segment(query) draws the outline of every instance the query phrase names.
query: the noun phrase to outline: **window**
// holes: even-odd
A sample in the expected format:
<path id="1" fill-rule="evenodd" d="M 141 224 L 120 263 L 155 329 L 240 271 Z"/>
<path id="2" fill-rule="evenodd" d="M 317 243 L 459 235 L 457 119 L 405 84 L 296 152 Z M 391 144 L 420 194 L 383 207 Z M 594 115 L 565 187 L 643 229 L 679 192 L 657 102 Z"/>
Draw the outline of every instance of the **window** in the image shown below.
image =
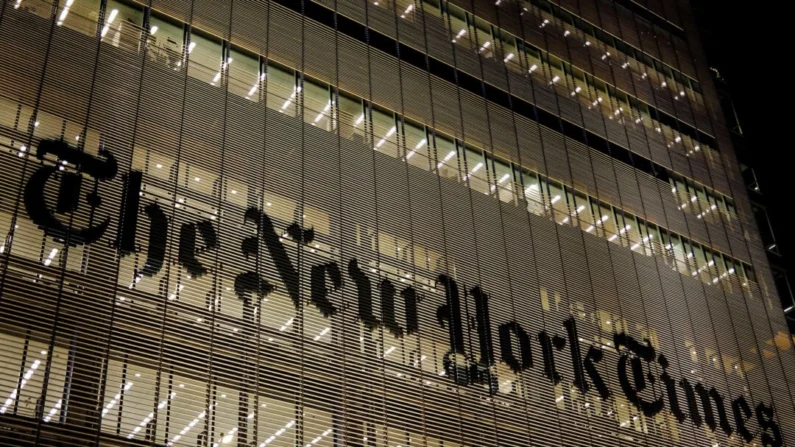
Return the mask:
<path id="1" fill-rule="evenodd" d="M 101 35 L 102 41 L 117 47 L 122 47 L 128 51 L 138 52 L 140 46 L 144 16 L 143 10 L 137 7 L 133 7 L 115 0 L 108 0 L 105 17 L 105 23 L 101 31 Z"/>
<path id="2" fill-rule="evenodd" d="M 492 37 L 492 29 L 491 25 L 478 17 L 474 17 L 475 29 L 476 29 L 478 50 L 482 57 L 487 59 L 494 57 L 496 49 L 494 40 Z"/>
<path id="3" fill-rule="evenodd" d="M 588 197 L 583 194 L 578 192 L 574 192 L 573 202 L 573 213 L 575 217 L 573 224 L 578 225 L 581 230 L 590 232 L 593 231 L 594 219 L 593 209 L 589 200 Z"/>
<path id="4" fill-rule="evenodd" d="M 98 24 L 100 5 L 100 0 L 87 0 L 83 1 L 60 2 L 56 15 L 56 24 L 79 32 L 92 37 L 96 34 Z"/>
<path id="5" fill-rule="evenodd" d="M 462 48 L 469 49 L 473 49 L 474 44 L 470 35 L 468 13 L 461 9 L 446 2 L 446 4 L 448 11 L 449 25 L 453 43 L 459 44 Z"/>
<path id="6" fill-rule="evenodd" d="M 437 165 L 436 166 L 440 176 L 450 179 L 458 179 L 458 153 L 454 141 L 437 134 L 434 137 L 436 148 Z"/>
<path id="7" fill-rule="evenodd" d="M 350 96 L 339 91 L 339 101 L 338 118 L 341 137 L 364 143 L 364 116 L 363 107 L 361 99 Z"/>
<path id="8" fill-rule="evenodd" d="M 511 34 L 499 29 L 495 28 L 497 35 L 499 35 L 502 46 L 501 50 L 502 52 L 503 61 L 516 71 L 521 70 L 520 59 L 518 56 L 519 52 L 519 49 L 517 45 L 517 39 Z"/>
<path id="9" fill-rule="evenodd" d="M 395 7 L 397 12 L 401 19 L 410 21 L 414 21 L 416 17 L 416 13 L 418 5 L 419 4 L 415 4 L 415 0 L 395 0 Z"/>
<path id="10" fill-rule="evenodd" d="M 547 189 L 549 201 L 547 205 L 554 219 L 557 223 L 563 223 L 563 219 L 568 217 L 568 208 L 566 195 L 563 186 L 555 182 L 549 181 L 547 184 Z"/>
<path id="11" fill-rule="evenodd" d="M 532 213 L 538 215 L 545 215 L 544 204 L 544 199 L 541 185 L 537 173 L 530 171 L 524 170 L 521 172 L 524 189 L 524 199 L 527 204 L 527 210 Z"/>
<path id="12" fill-rule="evenodd" d="M 486 165 L 487 162 L 482 151 L 470 146 L 465 146 L 465 162 L 463 170 L 466 170 L 465 178 L 468 182 L 470 187 L 474 190 L 484 194 L 489 194 L 488 169 Z"/>
<path id="13" fill-rule="evenodd" d="M 290 70 L 282 68 L 273 64 L 268 64 L 266 79 L 267 93 L 267 103 L 268 107 L 281 112 L 289 116 L 297 116 L 296 102 L 296 96 L 299 92 L 296 83 L 294 72 Z"/>
<path id="14" fill-rule="evenodd" d="M 442 17 L 442 10 L 440 0 L 421 0 L 423 5 L 423 12 L 430 15 L 437 17 Z"/>
<path id="15" fill-rule="evenodd" d="M 211 38 L 203 36 L 193 29 L 190 38 L 190 42 L 188 46 L 188 76 L 189 76 L 215 86 L 220 85 L 222 74 L 222 69 L 226 67 L 222 62 L 223 50 L 221 42 Z"/>
<path id="16" fill-rule="evenodd" d="M 304 121 L 309 124 L 327 131 L 331 131 L 331 110 L 332 106 L 331 99 L 331 95 L 328 86 L 305 77 L 303 86 L 304 100 Z"/>
<path id="17" fill-rule="evenodd" d="M 229 57 L 231 60 L 228 65 L 228 92 L 255 102 L 259 102 L 261 90 L 261 86 L 264 80 L 260 66 L 259 56 L 251 54 L 235 48 L 231 48 Z"/>
<path id="18" fill-rule="evenodd" d="M 491 176 L 491 185 L 490 190 L 492 194 L 499 197 L 503 202 L 513 203 L 515 199 L 514 190 L 514 182 L 513 171 L 510 165 L 499 160 L 493 160 L 493 176 Z"/>
<path id="19" fill-rule="evenodd" d="M 182 66 L 183 62 L 184 33 L 182 25 L 176 25 L 171 22 L 161 18 L 152 13 L 150 17 L 150 27 L 148 41 L 148 53 L 150 60 L 155 61 L 164 66 L 177 70 Z"/>
<path id="20" fill-rule="evenodd" d="M 402 126 L 404 134 L 403 139 L 404 143 L 405 159 L 409 164 L 427 170 L 431 170 L 431 161 L 429 157 L 429 147 L 425 127 L 408 121 L 404 121 Z"/>
<path id="21" fill-rule="evenodd" d="M 527 60 L 527 69 L 529 73 L 537 73 L 542 76 L 543 76 L 542 64 L 541 53 L 538 49 L 531 45 L 527 44 L 523 46 Z"/>
<path id="22" fill-rule="evenodd" d="M 399 157 L 397 145 L 397 129 L 394 114 L 393 112 L 374 107 L 371 109 L 371 131 L 375 150 L 395 158 Z"/>
<path id="23" fill-rule="evenodd" d="M 67 372 L 68 350 L 55 345 L 50 370 L 50 376 L 46 392 L 42 401 L 43 382 L 48 359 L 48 336 L 28 330 L 25 334 L 13 335 L 0 333 L 0 343 L 3 347 L 0 371 L 0 415 L 15 415 L 34 418 L 38 409 L 43 412 L 45 422 L 58 423 L 65 405 L 64 398 L 64 386 Z"/>

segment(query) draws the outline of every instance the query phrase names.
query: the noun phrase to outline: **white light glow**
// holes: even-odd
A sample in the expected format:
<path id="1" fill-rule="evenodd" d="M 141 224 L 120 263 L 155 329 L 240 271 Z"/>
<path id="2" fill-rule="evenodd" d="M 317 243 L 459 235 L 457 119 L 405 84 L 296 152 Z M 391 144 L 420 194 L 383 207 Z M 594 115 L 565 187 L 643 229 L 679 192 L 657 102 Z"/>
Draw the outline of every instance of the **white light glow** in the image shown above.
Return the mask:
<path id="1" fill-rule="evenodd" d="M 74 0 L 67 0 L 67 1 L 63 10 L 58 19 L 57 24 L 60 27 L 63 23 L 68 14 L 69 10 L 71 6 L 74 2 Z"/>
<path id="2" fill-rule="evenodd" d="M 330 330 L 330 328 L 329 327 L 325 327 L 320 333 L 314 337 L 314 341 L 317 341 L 322 337 L 327 334 Z"/>
<path id="3" fill-rule="evenodd" d="M 44 422 L 50 422 L 51 419 L 60 408 L 61 408 L 62 404 L 62 399 L 59 399 L 53 408 L 49 411 L 48 415 L 44 418 Z"/>

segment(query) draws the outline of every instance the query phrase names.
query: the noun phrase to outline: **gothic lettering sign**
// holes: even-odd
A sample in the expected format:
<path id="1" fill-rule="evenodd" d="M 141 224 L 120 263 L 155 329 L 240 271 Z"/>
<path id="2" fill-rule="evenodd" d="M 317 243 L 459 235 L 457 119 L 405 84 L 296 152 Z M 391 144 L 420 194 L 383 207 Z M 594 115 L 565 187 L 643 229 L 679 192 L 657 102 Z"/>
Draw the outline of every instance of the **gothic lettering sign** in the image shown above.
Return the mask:
<path id="1" fill-rule="evenodd" d="M 782 436 L 772 408 L 763 402 L 752 404 L 743 396 L 730 397 L 710 385 L 672 377 L 666 357 L 647 340 L 638 340 L 625 333 L 613 333 L 613 344 L 619 355 L 616 364 L 607 364 L 602 347 L 582 344 L 575 318 L 563 321 L 560 334 L 521 326 L 517 321 L 491 321 L 488 292 L 479 286 L 464 288 L 452 276 L 440 275 L 436 279 L 437 287 L 444 290 L 444 301 L 437 304 L 436 323 L 449 334 L 449 345 L 444 357 L 444 376 L 460 386 L 483 385 L 492 393 L 497 393 L 498 385 L 492 368 L 499 359 L 518 374 L 538 370 L 553 386 L 567 381 L 583 395 L 594 393 L 604 401 L 620 393 L 645 416 L 652 417 L 668 410 L 680 424 L 689 423 L 731 436 L 735 433 L 747 443 L 759 441 L 765 446 L 783 446 Z M 30 219 L 50 237 L 70 246 L 93 244 L 108 231 L 111 211 L 102 209 L 89 227 L 75 228 L 60 217 L 77 209 L 82 197 L 92 210 L 101 210 L 103 204 L 95 188 L 98 183 L 117 180 L 117 162 L 110 152 L 101 149 L 98 158 L 83 153 L 61 141 L 41 141 L 36 155 L 42 160 L 48 154 L 77 165 L 79 173 L 60 173 L 57 199 L 54 208 L 46 202 L 44 193 L 47 182 L 55 181 L 58 166 L 43 164 L 28 178 L 24 193 L 24 204 Z M 333 261 L 311 266 L 309 304 L 315 307 L 327 318 L 341 311 L 330 299 L 331 294 L 344 288 L 356 291 L 356 316 L 367 330 L 384 329 L 397 338 L 419 332 L 418 304 L 424 297 L 412 286 L 403 287 L 385 278 L 379 282 L 367 274 L 360 260 L 351 257 L 342 266 Z M 147 260 L 136 274 L 137 279 L 155 276 L 164 267 L 169 227 L 165 212 L 158 203 L 148 204 L 140 214 L 140 195 L 143 173 L 132 171 L 122 176 L 124 190 L 115 245 L 122 257 L 136 251 L 136 233 L 139 225 L 149 224 Z M 263 251 L 272 263 L 286 292 L 296 309 L 302 305 L 299 271 L 288 255 L 283 239 L 288 237 L 298 244 L 310 244 L 314 239 L 314 231 L 293 223 L 280 233 L 270 216 L 261 209 L 249 208 L 245 213 L 244 224 L 252 227 L 256 235 L 244 239 L 238 251 L 241 257 L 252 262 Z M 210 270 L 197 256 L 219 248 L 219 236 L 212 219 L 182 223 L 178 230 L 178 264 L 193 276 L 200 277 Z M 274 291 L 274 286 L 256 272 L 252 263 L 252 269 L 239 274 L 234 278 L 234 292 L 249 308 Z M 469 352 L 464 331 L 470 327 L 476 330 L 480 352 Z M 607 373 L 618 376 L 621 389 L 611 390 L 602 378 Z M 566 378 L 556 367 L 562 362 L 570 362 L 575 376 Z M 94 187 L 86 194 L 82 173 L 94 179 Z M 495 352 L 491 329 L 496 327 L 499 349 Z M 403 307 L 403 322 L 398 319 L 396 309 Z M 652 389 L 663 390 L 658 396 Z M 750 423 L 759 427 L 752 431 Z"/>

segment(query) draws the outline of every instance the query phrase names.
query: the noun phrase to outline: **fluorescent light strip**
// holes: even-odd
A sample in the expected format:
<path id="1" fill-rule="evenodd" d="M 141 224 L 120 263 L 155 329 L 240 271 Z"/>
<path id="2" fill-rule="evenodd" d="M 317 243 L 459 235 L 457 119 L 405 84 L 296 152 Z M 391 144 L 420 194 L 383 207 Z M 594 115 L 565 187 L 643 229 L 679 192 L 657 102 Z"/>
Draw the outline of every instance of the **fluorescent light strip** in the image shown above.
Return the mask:
<path id="1" fill-rule="evenodd" d="M 287 423 L 284 427 L 279 429 L 275 433 L 258 446 L 259 447 L 264 447 L 271 443 L 272 442 L 279 436 L 284 433 L 287 429 L 291 428 L 295 423 L 295 422 L 296 421 L 292 420 L 291 421 Z"/>
<path id="2" fill-rule="evenodd" d="M 406 156 L 406 159 L 410 158 L 414 155 L 416 151 L 426 144 L 427 141 L 424 137 L 414 148 L 413 150 L 409 152 Z"/>
<path id="3" fill-rule="evenodd" d="M 112 400 L 108 403 L 102 411 L 102 418 L 106 415 L 108 411 L 112 409 L 115 404 L 120 401 L 121 397 L 121 392 L 116 394 Z M 123 391 L 127 391 L 133 386 L 133 382 L 129 381 L 124 385 Z"/>
<path id="4" fill-rule="evenodd" d="M 181 430 L 179 434 L 174 436 L 167 446 L 171 446 L 178 441 L 199 422 L 206 417 L 207 413 L 206 411 L 203 411 L 186 426 Z M 216 402 L 210 407 L 213 408 L 219 404 Z"/>
<path id="5" fill-rule="evenodd" d="M 281 333 L 294 323 L 294 318 L 291 318 L 279 329 Z"/>
<path id="6" fill-rule="evenodd" d="M 59 250 L 57 248 L 53 248 L 46 259 L 45 259 L 43 263 L 46 266 L 52 265 L 51 264 L 54 258 L 57 254 Z"/>
<path id="7" fill-rule="evenodd" d="M 330 330 L 330 328 L 329 327 L 325 327 L 320 333 L 314 337 L 314 341 L 317 341 L 322 337 L 327 334 Z"/>
<path id="8" fill-rule="evenodd" d="M 101 37 L 105 37 L 108 31 L 111 24 L 112 24 L 116 17 L 118 13 L 118 9 L 113 9 L 110 14 L 108 19 L 105 24 L 101 33 Z"/>
<path id="9" fill-rule="evenodd" d="M 232 429 L 220 440 L 222 442 L 217 442 L 213 443 L 213 447 L 219 447 L 221 443 L 226 444 L 230 443 L 234 437 L 238 430 L 237 426 Z"/>
<path id="10" fill-rule="evenodd" d="M 150 412 L 142 421 L 132 432 L 128 434 L 127 439 L 131 439 L 142 429 L 140 428 L 145 428 L 148 423 L 154 418 L 154 412 Z M 160 402 L 157 407 L 159 409 L 163 409 L 169 401 L 176 397 L 177 392 L 172 392 L 167 399 Z"/>
<path id="11" fill-rule="evenodd" d="M 456 155 L 455 149 L 447 154 L 443 160 L 443 161 L 438 163 L 437 168 L 441 168 L 443 164 Z"/>
<path id="12" fill-rule="evenodd" d="M 67 0 L 67 1 L 63 10 L 57 22 L 57 26 L 61 26 L 65 20 L 68 14 L 69 10 L 71 6 L 74 2 L 74 0 Z"/>
<path id="13" fill-rule="evenodd" d="M 49 411 L 48 415 L 44 418 L 44 423 L 50 422 L 50 421 L 57 411 L 61 409 L 62 405 L 62 399 L 59 399 L 53 408 Z"/>
<path id="14" fill-rule="evenodd" d="M 19 393 L 25 386 L 41 364 L 41 360 L 37 359 L 32 364 L 28 370 L 27 370 L 22 379 L 18 384 L 19 386 L 14 388 L 11 394 L 0 409 L 0 414 L 4 414 L 7 410 L 8 406 L 12 404 L 16 399 Z"/>
<path id="15" fill-rule="evenodd" d="M 332 433 L 332 429 L 326 429 L 321 435 L 316 437 L 309 443 L 307 443 L 305 447 L 312 447 L 312 446 L 317 444 L 318 443 L 325 437 Z"/>

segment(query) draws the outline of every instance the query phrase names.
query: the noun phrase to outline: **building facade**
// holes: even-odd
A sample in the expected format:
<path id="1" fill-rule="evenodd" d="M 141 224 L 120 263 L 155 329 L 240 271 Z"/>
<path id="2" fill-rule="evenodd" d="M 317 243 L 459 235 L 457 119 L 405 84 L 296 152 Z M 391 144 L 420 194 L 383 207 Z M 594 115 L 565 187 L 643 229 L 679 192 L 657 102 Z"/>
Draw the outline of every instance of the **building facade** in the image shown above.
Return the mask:
<path id="1" fill-rule="evenodd" d="M 686 2 L 650 0 L 329 0 L 221 1 L 196 0 L 5 0 L 0 10 L 0 232 L 0 445 L 301 446 L 783 446 L 795 443 L 795 354 L 720 106 Z"/>
<path id="2" fill-rule="evenodd" d="M 711 68 L 712 73 L 723 110 L 727 120 L 733 145 L 751 203 L 751 209 L 755 218 L 762 244 L 765 249 L 776 289 L 791 334 L 795 334 L 795 299 L 789 279 L 787 264 L 787 255 L 780 249 L 776 235 L 783 234 L 782 222 L 772 219 L 769 214 L 769 207 L 775 206 L 776 201 L 768 196 L 770 189 L 764 186 L 772 179 L 766 178 L 761 178 L 756 174 L 760 158 L 755 158 L 750 146 L 751 142 L 746 139 L 731 96 L 730 87 L 717 69 Z"/>

